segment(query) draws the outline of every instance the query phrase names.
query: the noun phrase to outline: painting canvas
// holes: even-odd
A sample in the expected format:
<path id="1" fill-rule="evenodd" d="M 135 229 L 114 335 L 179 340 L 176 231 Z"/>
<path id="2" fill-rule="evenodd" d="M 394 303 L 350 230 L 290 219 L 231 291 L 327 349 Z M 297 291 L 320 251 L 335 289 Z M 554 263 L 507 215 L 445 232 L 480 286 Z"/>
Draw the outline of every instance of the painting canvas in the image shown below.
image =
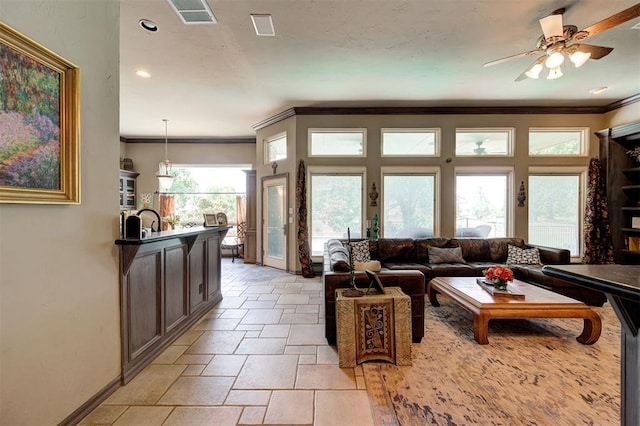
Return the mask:
<path id="1" fill-rule="evenodd" d="M 79 203 L 79 157 L 78 93 L 79 71 L 74 65 L 0 22 L 0 67 L 2 74 L 0 80 L 0 203 Z"/>

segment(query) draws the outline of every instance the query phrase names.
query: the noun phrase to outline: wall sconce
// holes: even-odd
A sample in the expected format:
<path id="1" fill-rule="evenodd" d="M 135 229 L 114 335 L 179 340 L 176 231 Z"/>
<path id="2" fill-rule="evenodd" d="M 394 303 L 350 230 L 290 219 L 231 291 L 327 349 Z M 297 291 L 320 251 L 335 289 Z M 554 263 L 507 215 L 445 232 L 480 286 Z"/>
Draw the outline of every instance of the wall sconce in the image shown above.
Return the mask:
<path id="1" fill-rule="evenodd" d="M 377 205 L 377 199 L 379 195 L 376 188 L 375 182 L 372 182 L 371 191 L 369 192 L 370 204 L 371 207 L 376 207 Z"/>
<path id="2" fill-rule="evenodd" d="M 526 196 L 524 181 L 521 181 L 521 183 L 518 194 L 517 195 L 518 207 L 523 207 L 525 206 Z"/>

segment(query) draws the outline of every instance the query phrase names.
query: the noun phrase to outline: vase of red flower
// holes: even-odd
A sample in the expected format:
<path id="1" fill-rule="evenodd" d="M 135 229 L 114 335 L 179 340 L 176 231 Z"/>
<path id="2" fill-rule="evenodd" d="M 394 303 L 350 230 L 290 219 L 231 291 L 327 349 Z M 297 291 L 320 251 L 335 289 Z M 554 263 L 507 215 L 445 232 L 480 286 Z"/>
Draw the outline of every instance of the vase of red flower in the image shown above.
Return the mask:
<path id="1" fill-rule="evenodd" d="M 491 285 L 500 290 L 506 290 L 508 283 L 513 281 L 513 273 L 511 269 L 504 265 L 497 265 L 492 267 L 488 268 L 483 271 L 485 277 L 486 283 Z"/>

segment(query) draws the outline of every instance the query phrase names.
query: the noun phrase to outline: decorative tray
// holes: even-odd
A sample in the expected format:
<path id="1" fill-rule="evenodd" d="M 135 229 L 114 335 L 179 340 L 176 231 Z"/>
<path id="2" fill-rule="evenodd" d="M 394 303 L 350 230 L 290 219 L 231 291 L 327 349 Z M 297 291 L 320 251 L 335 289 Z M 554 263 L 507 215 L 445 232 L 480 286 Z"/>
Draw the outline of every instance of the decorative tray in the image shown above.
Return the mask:
<path id="1" fill-rule="evenodd" d="M 478 285 L 479 285 L 486 291 L 493 296 L 505 299 L 509 299 L 524 300 L 525 298 L 525 294 L 512 291 L 508 288 L 505 290 L 501 290 L 497 289 L 492 285 L 481 278 L 477 278 L 476 281 Z"/>

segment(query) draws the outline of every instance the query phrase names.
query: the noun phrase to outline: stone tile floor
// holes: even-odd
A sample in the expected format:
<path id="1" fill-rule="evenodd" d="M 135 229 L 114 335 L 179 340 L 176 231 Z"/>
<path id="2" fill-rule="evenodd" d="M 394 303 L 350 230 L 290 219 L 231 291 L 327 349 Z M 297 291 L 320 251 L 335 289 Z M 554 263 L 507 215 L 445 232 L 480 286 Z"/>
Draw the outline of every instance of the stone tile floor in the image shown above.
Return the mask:
<path id="1" fill-rule="evenodd" d="M 126 386 L 121 387 L 79 424 L 123 425 L 254 425 L 258 424 L 297 425 L 374 425 L 374 420 L 361 366 L 340 370 L 336 348 L 328 345 L 324 336 L 324 310 L 321 281 L 319 277 L 307 279 L 270 268 L 222 260 L 222 286 L 223 300 L 161 354 Z"/>

